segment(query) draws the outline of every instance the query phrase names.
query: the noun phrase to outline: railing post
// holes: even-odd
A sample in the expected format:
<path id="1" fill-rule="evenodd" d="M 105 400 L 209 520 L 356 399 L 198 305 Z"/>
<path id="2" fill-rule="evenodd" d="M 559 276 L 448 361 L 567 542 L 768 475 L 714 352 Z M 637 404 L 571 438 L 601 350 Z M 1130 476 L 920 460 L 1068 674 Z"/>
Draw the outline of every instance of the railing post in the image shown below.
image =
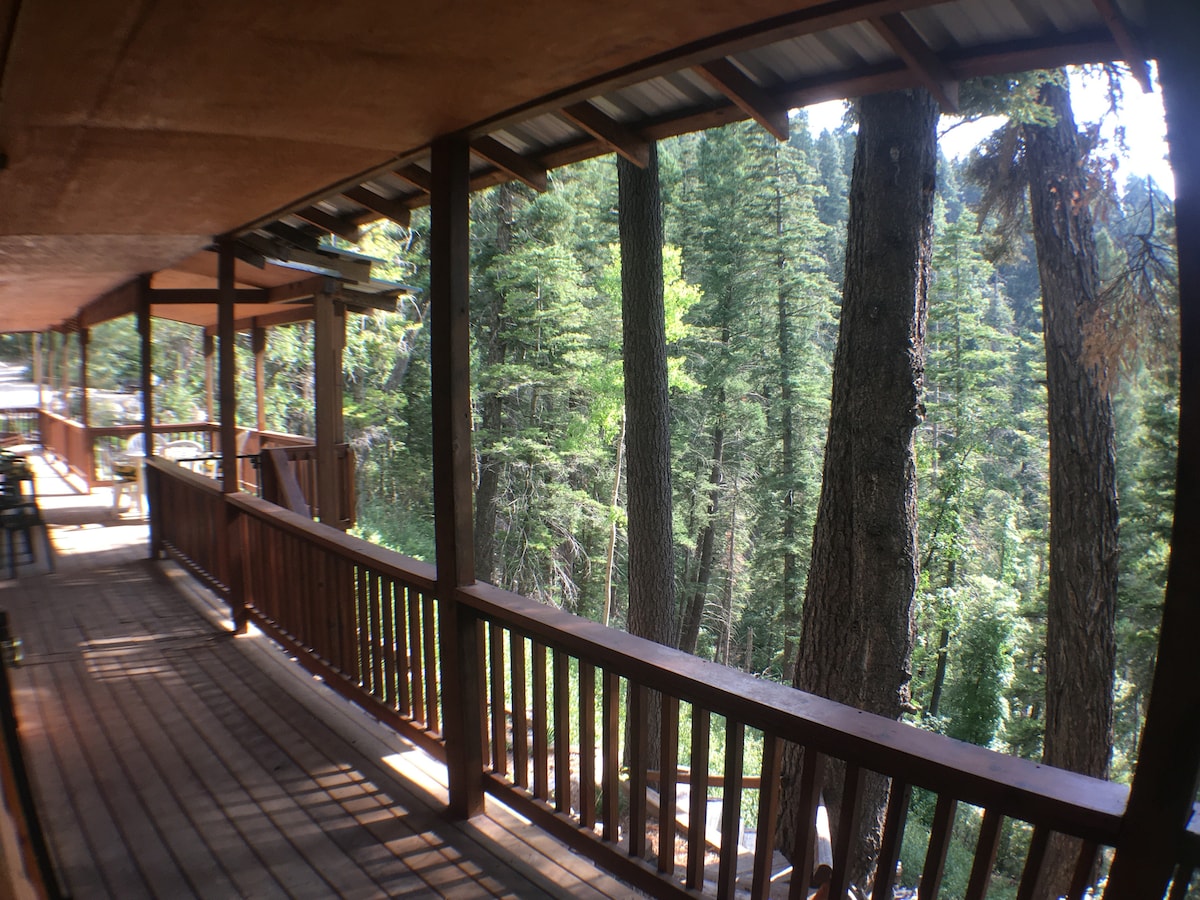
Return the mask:
<path id="1" fill-rule="evenodd" d="M 150 302 L 150 279 L 148 275 L 142 275 L 138 285 L 137 326 L 140 350 L 140 382 L 142 406 L 142 443 L 145 459 L 151 459 L 154 450 L 153 433 L 152 331 Z M 147 486 L 147 497 L 142 498 L 149 508 L 149 543 L 151 560 L 162 556 L 161 515 L 157 508 L 160 504 L 161 486 L 153 473 L 145 471 L 143 483 Z"/>
<path id="2" fill-rule="evenodd" d="M 236 493 L 240 488 L 237 467 L 236 419 L 237 415 L 235 342 L 236 338 L 235 313 L 236 292 L 234 247 L 230 238 L 218 241 L 218 329 L 220 440 L 222 475 L 221 489 L 225 495 Z M 246 622 L 242 544 L 242 523 L 234 504 L 223 502 L 224 530 L 222 541 L 225 563 L 222 575 L 229 590 L 229 600 L 234 630 L 240 633 L 246 629 Z"/>
<path id="3" fill-rule="evenodd" d="M 477 617 L 457 600 L 457 588 L 474 582 L 474 558 L 472 524 L 469 352 L 469 146 L 465 137 L 454 135 L 436 139 L 432 146 L 431 230 L 431 356 L 435 522 L 443 719 L 449 786 L 449 813 L 456 818 L 467 818 L 483 811 L 482 697 L 479 690 L 480 662 Z"/>

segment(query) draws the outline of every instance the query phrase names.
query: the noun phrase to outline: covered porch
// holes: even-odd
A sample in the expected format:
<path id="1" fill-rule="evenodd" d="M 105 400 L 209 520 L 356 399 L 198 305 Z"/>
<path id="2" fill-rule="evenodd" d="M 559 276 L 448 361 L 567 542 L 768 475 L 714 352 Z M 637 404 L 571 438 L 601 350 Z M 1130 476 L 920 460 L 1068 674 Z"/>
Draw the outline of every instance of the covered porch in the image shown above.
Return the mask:
<path id="1" fill-rule="evenodd" d="M 79 897 L 397 897 L 628 897 L 628 889 L 500 806 L 466 823 L 448 820 L 445 768 L 369 715 L 325 688 L 258 630 L 235 636 L 209 594 L 176 567 L 146 561 L 147 525 L 133 518 L 111 519 L 103 495 L 83 496 L 34 456 L 39 492 L 57 554 L 57 575 L 36 562 L 0 588 L 0 604 L 8 611 L 12 632 L 23 640 L 24 662 L 10 673 L 21 737 L 64 895 Z"/>
<path id="2" fill-rule="evenodd" d="M 37 45 L 58 39 L 45 6 L 31 0 L 6 19 L 4 116 L 22 112 L 6 155 L 4 247 L 36 251 L 7 265 L 0 291 L 1 327 L 18 332 L 80 322 L 94 304 L 130 304 L 140 317 L 143 359 L 150 354 L 151 274 L 214 242 L 220 371 L 219 483 L 165 459 L 147 460 L 151 558 L 172 557 L 218 596 L 225 629 L 159 599 L 139 598 L 155 618 L 122 620 L 107 566 L 124 566 L 138 596 L 157 583 L 160 562 L 134 562 L 138 549 L 98 553 L 98 582 L 65 571 L 40 591 L 10 588 L 49 654 L 17 675 L 39 704 L 38 679 L 96 699 L 56 714 L 62 727 L 99 743 L 72 767 L 101 824 L 119 803 L 137 809 L 161 804 L 170 819 L 120 839 L 126 853 L 157 843 L 170 855 L 175 827 L 187 834 L 204 803 L 237 832 L 220 793 L 262 806 L 247 782 L 198 788 L 193 808 L 158 768 L 136 769 L 140 782 L 108 794 L 107 778 L 129 779 L 147 740 L 177 750 L 187 734 L 192 768 L 227 760 L 229 745 L 269 793 L 276 764 L 323 808 L 287 800 L 261 824 L 284 858 L 308 839 L 336 855 L 365 845 L 375 867 L 344 875 L 318 869 L 311 883 L 386 893 L 430 844 L 410 823 L 415 858 L 378 842 L 378 821 L 403 817 L 380 798 L 464 823 L 435 833 L 446 845 L 493 822 L 496 800 L 630 884 L 656 896 L 770 897 L 783 884 L 774 851 L 783 752 L 802 747 L 805 759 L 787 894 L 803 899 L 823 879 L 833 897 L 847 891 L 849 845 L 834 846 L 832 868 L 816 852 L 821 783 L 840 777 L 847 822 L 871 772 L 889 781 L 891 793 L 874 888 L 889 897 L 914 789 L 932 794 L 937 811 L 922 853 L 921 896 L 937 897 L 951 835 L 967 807 L 975 807 L 970 898 L 986 896 L 1005 821 L 1018 820 L 1026 840 L 1016 897 L 1032 897 L 1055 831 L 1080 838 L 1070 897 L 1083 897 L 1103 853 L 1115 855 L 1110 897 L 1183 896 L 1200 860 L 1200 823 L 1193 811 L 1200 751 L 1192 661 L 1197 622 L 1197 275 L 1200 200 L 1194 154 L 1177 159 L 1183 358 L 1175 546 L 1154 693 L 1132 789 L 1011 758 L 803 694 L 576 618 L 475 580 L 473 571 L 469 311 L 470 190 L 514 178 L 544 190 L 548 169 L 611 150 L 642 164 L 651 140 L 746 117 L 785 138 L 788 106 L 821 98 L 924 85 L 951 109 L 962 78 L 1124 56 L 1149 84 L 1142 37 L 1157 38 L 1175 148 L 1196 146 L 1195 57 L 1185 39 L 1196 15 L 1162 2 L 1147 20 L 1139 3 L 1053 3 L 1053 16 L 1007 1 L 999 18 L 978 2 L 751 3 L 689 14 L 671 1 L 599 15 L 584 4 L 530 4 L 495 29 L 434 18 L 423 36 L 438 52 L 422 66 L 379 65 L 393 96 L 416 97 L 409 114 L 389 117 L 368 102 L 351 103 L 319 64 L 276 96 L 256 96 L 254 126 L 232 135 L 223 113 L 256 79 L 229 74 L 307 41 L 345 39 L 334 69 L 348 81 L 356 63 L 385 55 L 359 45 L 362 29 L 302 3 L 287 24 L 248 22 L 238 44 L 211 18 L 195 28 L 158 8 L 132 24 L 101 3 L 95 9 L 113 58 L 88 60 L 104 75 L 71 83 L 117 85 L 108 97 L 75 98 Z M 352 239 L 360 224 L 382 215 L 400 221 L 425 204 L 432 208 L 430 268 L 436 568 L 357 540 L 286 507 L 242 492 L 237 467 L 235 356 L 240 267 L 298 258 L 330 260 L 322 234 Z M 419 747 L 446 764 L 445 790 L 396 786 L 376 756 L 352 757 L 323 718 L 310 772 L 268 732 L 278 724 L 289 741 L 304 702 L 259 676 L 240 690 L 232 675 L 252 627 L 280 642 L 302 666 L 395 732 L 382 745 Z M 206 36 L 205 52 L 232 46 L 212 94 L 181 73 L 170 101 L 138 107 L 177 60 L 156 55 L 186 34 Z M 464 868 L 446 877 L 526 895 L 491 870 L 492 848 L 463 845 Z M 337 407 L 326 398 L 316 460 L 320 489 L 332 490 Z M 74 135 L 77 154 L 55 169 L 41 116 Z M 162 876 L 123 862 L 141 891 L 191 884 L 186 867 Z M 170 708 L 156 723 L 130 718 L 117 698 L 141 700 L 155 691 Z M 204 741 L 233 704 L 252 712 L 247 730 Z M 493 47 L 520 48 L 528 67 L 509 78 Z M 110 174 L 113 194 L 70 195 L 97 174 Z M 222 178 L 198 199 L 187 178 L 216 170 Z M 422 44 L 378 9 L 399 48 Z M 43 83 L 62 87 L 61 109 L 42 110 Z M 123 231 L 111 227 L 118 188 L 128 189 Z M 286 888 L 264 849 L 257 877 Z M 705 797 L 720 787 L 721 815 L 709 821 Z M 183 689 L 197 670 L 217 677 L 201 690 Z M 72 253 L 86 258 L 68 279 L 58 269 Z M 197 850 L 217 860 L 218 838 L 202 837 Z M 91 764 L 106 752 L 118 761 L 110 775 Z M 349 807 L 350 819 L 323 819 L 328 807 Z M 155 424 L 147 412 L 140 428 L 151 448 Z M 336 118 L 313 141 L 312 118 Z M 316 310 L 330 321 L 340 305 L 332 300 Z M 651 721 L 663 752 L 650 759 Z M 318 347 L 333 372 L 331 340 Z M 405 83 L 419 69 L 426 91 Z M 28 304 L 26 290 L 55 305 Z"/>

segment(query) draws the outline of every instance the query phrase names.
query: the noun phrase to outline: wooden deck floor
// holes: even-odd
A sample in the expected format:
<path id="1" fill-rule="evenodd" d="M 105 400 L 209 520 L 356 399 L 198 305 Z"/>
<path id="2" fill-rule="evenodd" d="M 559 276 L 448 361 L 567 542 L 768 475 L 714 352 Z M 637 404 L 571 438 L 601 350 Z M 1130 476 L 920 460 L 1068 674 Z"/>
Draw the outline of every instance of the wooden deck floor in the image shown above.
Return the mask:
<path id="1" fill-rule="evenodd" d="M 27 657 L 12 674 L 20 730 L 49 836 L 67 886 L 74 897 L 144 898 L 630 897 L 636 894 L 503 810 L 490 804 L 489 814 L 465 824 L 448 823 L 440 813 L 445 801 L 444 769 L 302 672 L 278 647 L 260 635 L 233 637 L 186 574 L 147 560 L 144 522 L 112 518 L 104 494 L 93 500 L 72 496 L 64 484 L 43 479 L 40 490 L 51 520 L 59 570 L 52 576 L 40 565 L 23 567 L 19 580 L 0 584 L 0 606 L 8 610 Z"/>

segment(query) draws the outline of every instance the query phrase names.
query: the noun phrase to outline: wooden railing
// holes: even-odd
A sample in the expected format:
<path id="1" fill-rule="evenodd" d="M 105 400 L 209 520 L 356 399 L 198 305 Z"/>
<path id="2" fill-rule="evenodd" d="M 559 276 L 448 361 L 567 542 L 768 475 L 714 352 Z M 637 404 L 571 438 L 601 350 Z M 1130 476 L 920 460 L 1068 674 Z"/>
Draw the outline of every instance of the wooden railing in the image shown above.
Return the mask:
<path id="1" fill-rule="evenodd" d="M 38 440 L 49 453 L 91 489 L 113 484 L 110 461 L 125 452 L 129 441 L 144 432 L 141 425 L 89 426 L 48 411 L 31 408 L 0 410 L 0 437 L 7 433 Z M 261 495 L 263 488 L 257 456 L 265 450 L 282 449 L 313 519 L 322 516 L 318 501 L 316 449 L 312 439 L 284 433 L 239 430 L 237 453 L 239 483 L 244 491 Z M 336 525 L 343 529 L 351 528 L 356 520 L 355 455 L 347 443 L 335 444 L 339 486 Z M 157 444 L 186 439 L 200 444 L 206 454 L 221 453 L 219 424 L 208 422 L 154 424 L 151 429 Z M 269 498 L 278 503 L 278 497 L 274 495 Z M 218 469 L 210 466 L 209 475 Z"/>
<path id="2" fill-rule="evenodd" d="M 476 784 L 570 846 L 652 896 L 696 897 L 698 891 L 725 899 L 744 889 L 754 898 L 768 897 L 778 864 L 773 851 L 779 827 L 783 757 L 803 751 L 789 896 L 806 898 L 814 870 L 814 831 L 822 788 L 839 779 L 842 822 L 851 817 L 870 777 L 886 779 L 890 789 L 874 895 L 890 896 L 911 798 L 919 788 L 933 810 L 920 881 L 921 896 L 936 897 L 953 832 L 970 831 L 975 850 L 966 898 L 984 898 L 1008 819 L 1023 833 L 1018 898 L 1031 897 L 1054 831 L 1081 838 L 1069 897 L 1082 897 L 1103 851 L 1119 842 L 1127 788 L 992 752 L 759 679 L 573 616 L 483 583 L 457 590 L 452 597 L 437 597 L 433 567 L 372 545 L 246 494 L 225 496 L 226 528 L 218 528 L 221 500 L 209 483 L 155 460 L 149 468 L 158 493 L 152 520 L 163 545 L 209 581 L 223 586 L 236 622 L 249 617 L 335 688 L 458 770 L 474 771 Z M 849 876 L 849 828 L 835 845 L 828 897 L 843 896 Z M 721 796 L 719 823 L 707 828 L 707 802 L 719 782 Z M 649 758 L 649 721 L 660 720 L 659 754 Z M 754 851 L 738 844 L 746 820 L 755 827 Z M 236 547 L 222 554 L 216 544 L 226 536 Z M 461 729 L 446 728 L 445 715 L 456 716 Z M 691 782 L 685 800 L 677 790 L 681 781 Z M 723 761 L 710 777 L 710 755 Z M 457 744 L 445 738 L 459 730 L 465 735 Z"/>

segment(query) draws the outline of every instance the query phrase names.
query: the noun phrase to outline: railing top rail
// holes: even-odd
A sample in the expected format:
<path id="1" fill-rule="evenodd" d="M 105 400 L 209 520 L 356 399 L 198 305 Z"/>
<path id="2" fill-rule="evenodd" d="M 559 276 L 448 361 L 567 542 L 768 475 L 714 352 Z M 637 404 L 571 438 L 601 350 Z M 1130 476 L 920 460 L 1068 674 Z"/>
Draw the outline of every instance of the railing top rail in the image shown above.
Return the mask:
<path id="1" fill-rule="evenodd" d="M 456 599 L 478 613 L 518 632 L 647 686 L 824 753 L 1002 813 L 1104 843 L 1115 843 L 1128 795 L 1127 787 L 990 751 L 742 673 L 538 603 L 485 583 L 458 589 Z M 226 494 L 226 500 L 244 513 L 383 574 L 430 592 L 436 591 L 436 569 L 432 566 L 350 536 L 255 497 L 243 494 Z M 149 463 L 168 477 L 184 479 L 202 489 L 219 493 L 211 480 L 154 459 Z"/>
<path id="2" fill-rule="evenodd" d="M 0 415 L 25 414 L 35 414 L 41 411 L 39 407 L 7 407 L 5 408 L 0 408 Z"/>
<path id="3" fill-rule="evenodd" d="M 1043 822 L 1072 834 L 1111 843 L 1116 837 L 1129 792 L 1126 786 L 1069 772 L 971 745 L 740 672 L 570 614 L 480 582 L 459 590 L 458 599 L 481 613 L 545 643 L 681 699 L 841 759 L 855 761 L 872 770 L 903 777 L 912 784 L 949 793 L 963 801 L 993 808 L 1020 819 Z"/>
<path id="4" fill-rule="evenodd" d="M 173 461 L 157 456 L 145 457 L 146 465 L 155 469 L 165 476 L 177 479 L 185 482 L 195 489 L 214 495 L 219 496 L 223 493 L 218 483 L 213 479 L 184 467 Z"/>
<path id="5" fill-rule="evenodd" d="M 330 526 L 322 524 L 262 499 L 245 494 L 228 494 L 227 500 L 246 513 L 291 533 L 303 536 L 320 547 L 340 554 L 349 560 L 395 578 L 424 591 L 433 591 L 436 587 L 436 571 L 434 566 L 346 534 Z"/>

